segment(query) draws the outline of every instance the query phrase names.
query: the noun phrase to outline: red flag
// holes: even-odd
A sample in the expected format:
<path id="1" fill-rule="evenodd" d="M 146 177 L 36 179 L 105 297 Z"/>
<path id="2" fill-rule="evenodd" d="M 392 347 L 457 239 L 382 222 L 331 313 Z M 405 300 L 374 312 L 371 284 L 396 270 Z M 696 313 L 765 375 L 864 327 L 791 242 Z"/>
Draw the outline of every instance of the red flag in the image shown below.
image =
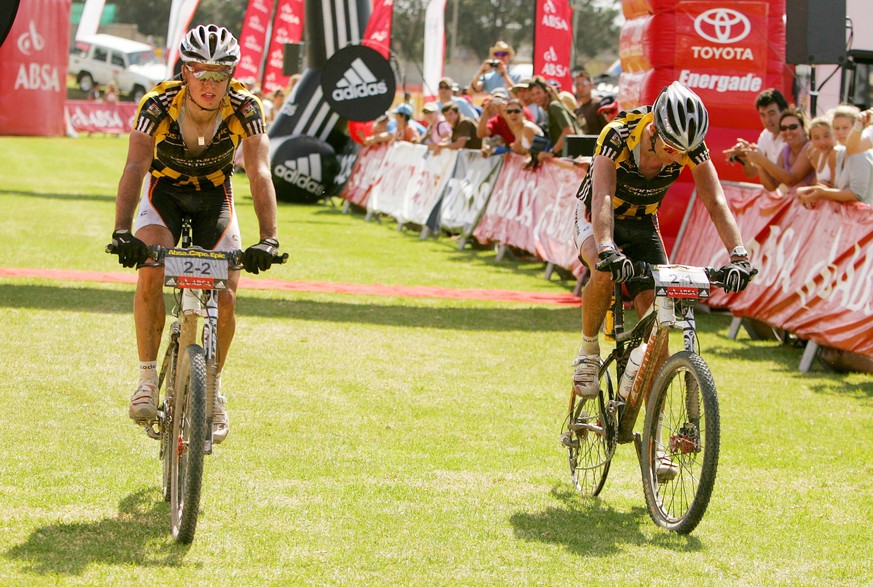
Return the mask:
<path id="1" fill-rule="evenodd" d="M 248 81 L 252 80 L 256 83 L 261 80 L 263 70 L 262 66 L 266 49 L 267 34 L 274 4 L 273 0 L 250 0 L 245 14 L 240 37 L 241 59 L 236 71 L 235 77 L 242 80 Z"/>
<path id="2" fill-rule="evenodd" d="M 393 0 L 375 0 L 372 12 L 366 28 L 362 44 L 367 46 L 377 51 L 387 59 L 390 59 L 390 49 L 392 29 L 393 13 Z"/>
<path id="3" fill-rule="evenodd" d="M 534 40 L 534 74 L 539 75 L 548 80 L 556 80 L 560 85 L 562 90 L 573 91 L 570 70 L 570 59 L 573 40 L 571 21 L 572 13 L 568 0 L 537 0 L 535 16 L 536 20 Z"/>
<path id="4" fill-rule="evenodd" d="M 273 24 L 273 31 L 267 55 L 264 71 L 264 77 L 262 86 L 264 96 L 268 95 L 277 89 L 286 87 L 290 76 L 284 76 L 283 71 L 284 45 L 288 43 L 298 43 L 302 40 L 304 17 L 304 0 L 279 0 L 278 6 Z"/>
<path id="5" fill-rule="evenodd" d="M 21 3 L 17 14 L 6 39 L 0 48 L 0 135 L 55 136 L 64 134 L 64 104 L 66 96 L 67 46 L 66 41 L 69 37 L 69 2 L 64 0 L 31 0 Z"/>

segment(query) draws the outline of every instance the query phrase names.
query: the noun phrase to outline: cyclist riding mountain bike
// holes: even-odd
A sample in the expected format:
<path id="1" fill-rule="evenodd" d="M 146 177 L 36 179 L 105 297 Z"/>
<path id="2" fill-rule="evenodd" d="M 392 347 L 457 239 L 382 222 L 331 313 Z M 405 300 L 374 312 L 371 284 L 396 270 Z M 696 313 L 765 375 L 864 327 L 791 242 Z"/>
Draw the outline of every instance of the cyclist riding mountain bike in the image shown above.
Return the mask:
<path id="1" fill-rule="evenodd" d="M 610 303 L 614 282 L 622 283 L 634 276 L 634 260 L 663 265 L 668 261 L 659 230 L 657 211 L 668 190 L 685 166 L 690 166 L 699 197 L 706 207 L 720 237 L 730 256 L 730 262 L 721 269 L 725 272 L 725 289 L 734 293 L 743 290 L 754 274 L 736 222 L 728 206 L 704 140 L 708 127 L 708 112 L 699 97 L 677 81 L 661 91 L 653 106 L 623 112 L 603 129 L 599 136 L 591 166 L 578 191 L 575 237 L 581 260 L 593 271 L 583 293 L 582 310 L 582 344 L 574 364 L 573 386 L 577 395 L 590 398 L 598 395 L 598 374 L 601 364 L 598 334 Z M 628 289 L 638 315 L 642 316 L 653 302 L 653 292 L 631 282 Z"/>
<path id="2" fill-rule="evenodd" d="M 233 201 L 231 180 L 235 150 L 241 145 L 260 233 L 260 241 L 243 252 L 243 267 L 254 274 L 270 268 L 273 257 L 278 253 L 276 196 L 271 177 L 263 111 L 260 101 L 232 77 L 241 55 L 238 42 L 227 29 L 213 25 L 192 28 L 181 43 L 181 76 L 157 85 L 141 100 L 129 141 L 129 151 L 117 192 L 115 230 L 111 239 L 123 267 L 139 267 L 134 304 L 134 314 L 139 360 L 139 381 L 130 401 L 129 416 L 138 423 L 157 420 L 158 377 L 156 360 L 164 323 L 163 268 L 148 259 L 148 246 L 174 247 L 180 238 L 183 217 L 191 218 L 194 246 L 228 252 L 240 249 L 240 234 Z M 234 307 L 239 270 L 230 273 L 227 290 L 219 294 L 219 378 L 235 329 Z M 222 442 L 230 429 L 223 396 L 216 392 L 213 442 Z M 139 210 L 131 233 L 137 202 Z"/>

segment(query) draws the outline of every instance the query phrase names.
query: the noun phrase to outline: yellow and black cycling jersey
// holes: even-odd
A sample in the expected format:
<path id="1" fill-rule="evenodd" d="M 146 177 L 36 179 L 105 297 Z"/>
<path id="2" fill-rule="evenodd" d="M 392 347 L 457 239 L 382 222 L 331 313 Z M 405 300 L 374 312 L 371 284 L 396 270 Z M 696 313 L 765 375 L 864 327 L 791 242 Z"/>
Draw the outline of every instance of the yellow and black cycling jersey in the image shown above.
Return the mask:
<path id="1" fill-rule="evenodd" d="M 648 217 L 656 213 L 669 188 L 676 181 L 686 164 L 692 168 L 710 159 L 710 153 L 704 142 L 685 155 L 681 162 L 665 165 L 654 179 L 647 179 L 640 171 L 638 165 L 641 155 L 641 148 L 649 148 L 648 140 L 643 143 L 643 133 L 648 123 L 654 119 L 650 106 L 623 112 L 605 127 L 599 135 L 594 156 L 602 155 L 614 161 L 616 169 L 616 192 L 613 198 L 614 217 L 619 219 Z M 592 176 L 590 172 L 585 176 L 576 196 L 583 200 L 590 211 L 591 204 Z"/>
<path id="2" fill-rule="evenodd" d="M 222 186 L 233 173 L 234 155 L 242 139 L 266 132 L 261 102 L 239 82 L 232 80 L 220 108 L 220 123 L 214 137 L 203 152 L 194 157 L 189 153 L 182 138 L 179 120 L 187 89 L 181 81 L 171 80 L 160 84 L 145 96 L 139 106 L 133 128 L 155 138 L 155 151 L 150 173 L 156 178 L 164 178 L 176 186 L 197 190 Z"/>

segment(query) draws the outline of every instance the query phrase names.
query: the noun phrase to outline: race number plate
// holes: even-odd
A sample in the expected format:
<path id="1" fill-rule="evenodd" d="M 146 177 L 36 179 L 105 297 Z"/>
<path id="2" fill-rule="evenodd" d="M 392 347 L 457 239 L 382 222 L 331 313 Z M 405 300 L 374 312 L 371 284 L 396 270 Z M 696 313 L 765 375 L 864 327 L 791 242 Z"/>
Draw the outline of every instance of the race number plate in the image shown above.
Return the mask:
<path id="1" fill-rule="evenodd" d="M 168 249 L 164 259 L 165 285 L 193 289 L 212 289 L 221 290 L 226 289 L 228 276 L 228 262 L 226 253 L 199 249 L 190 248 L 186 249 Z"/>
<path id="2" fill-rule="evenodd" d="M 710 283 L 703 268 L 678 265 L 654 265 L 652 271 L 655 284 L 655 295 L 664 297 L 692 299 L 708 299 L 710 295 Z"/>

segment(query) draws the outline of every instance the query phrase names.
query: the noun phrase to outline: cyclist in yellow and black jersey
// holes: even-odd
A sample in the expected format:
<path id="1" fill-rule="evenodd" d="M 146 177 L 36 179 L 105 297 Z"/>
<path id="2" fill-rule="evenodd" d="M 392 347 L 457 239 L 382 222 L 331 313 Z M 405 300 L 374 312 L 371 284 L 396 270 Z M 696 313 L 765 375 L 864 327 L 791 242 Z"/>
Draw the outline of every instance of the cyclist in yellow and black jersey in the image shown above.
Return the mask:
<path id="1" fill-rule="evenodd" d="M 686 165 L 693 168 L 711 158 L 704 141 L 677 160 L 663 166 L 654 177 L 649 178 L 641 172 L 638 163 L 641 158 L 641 149 L 651 146 L 643 144 L 644 132 L 654 118 L 651 106 L 623 112 L 605 127 L 598 139 L 595 153 L 613 160 L 616 168 L 616 188 L 613 200 L 614 215 L 615 219 L 641 218 L 655 214 L 668 190 Z M 576 196 L 583 200 L 589 210 L 591 205 L 592 175 L 586 175 Z"/>
<path id="2" fill-rule="evenodd" d="M 578 191 L 575 238 L 581 259 L 592 272 L 583 293 L 582 310 L 582 344 L 574 364 L 573 388 L 580 397 L 596 397 L 598 390 L 598 373 L 601 363 L 598 335 L 610 302 L 614 282 L 623 283 L 634 275 L 633 260 L 656 264 L 667 263 L 667 257 L 660 233 L 656 214 L 668 190 L 685 166 L 690 167 L 699 197 L 707 209 L 731 260 L 724 268 L 726 290 L 736 292 L 744 289 L 754 274 L 738 228 L 726 201 L 708 150 L 704 142 L 709 122 L 708 112 L 698 96 L 681 84 L 675 82 L 663 90 L 651 108 L 647 107 L 622 113 L 601 131 L 591 166 Z M 638 315 L 642 316 L 654 300 L 651 290 L 643 290 L 635 284 L 627 284 Z"/>
<path id="3" fill-rule="evenodd" d="M 134 129 L 152 136 L 155 142 L 155 155 L 149 172 L 156 179 L 167 178 L 172 185 L 200 189 L 222 186 L 232 175 L 234 154 L 242 141 L 247 137 L 265 133 L 265 125 L 261 105 L 257 97 L 247 91 L 241 83 L 235 80 L 230 81 L 226 97 L 222 102 L 214 122 L 216 128 L 210 129 L 212 136 L 206 145 L 197 144 L 199 137 L 195 138 L 192 145 L 187 145 L 183 135 L 183 122 L 181 118 L 187 107 L 188 91 L 187 84 L 180 80 L 172 80 L 161 83 L 145 96 L 139 107 Z"/>
<path id="4" fill-rule="evenodd" d="M 139 381 L 130 401 L 129 415 L 137 424 L 157 419 L 158 376 L 156 362 L 165 316 L 163 289 L 163 267 L 150 263 L 146 254 L 150 245 L 172 248 L 179 242 L 184 216 L 191 219 L 193 244 L 206 249 L 229 251 L 242 248 L 233 199 L 231 180 L 235 152 L 241 147 L 260 233 L 260 241 L 244 250 L 242 262 L 246 270 L 255 273 L 268 269 L 278 252 L 276 199 L 269 162 L 269 145 L 260 101 L 232 77 L 241 56 L 238 41 L 227 29 L 214 25 L 198 26 L 188 32 L 180 47 L 181 78 L 160 84 L 141 100 L 129 142 L 128 155 L 117 192 L 115 228 L 112 241 L 122 266 L 139 268 L 134 304 L 134 314 L 139 362 Z M 219 373 L 215 383 L 220 386 L 220 375 L 235 329 L 235 294 L 240 271 L 231 270 L 227 289 L 218 295 L 219 317 L 218 323 Z M 217 389 L 213 437 L 215 444 L 224 440 L 230 428 L 223 397 Z"/>

